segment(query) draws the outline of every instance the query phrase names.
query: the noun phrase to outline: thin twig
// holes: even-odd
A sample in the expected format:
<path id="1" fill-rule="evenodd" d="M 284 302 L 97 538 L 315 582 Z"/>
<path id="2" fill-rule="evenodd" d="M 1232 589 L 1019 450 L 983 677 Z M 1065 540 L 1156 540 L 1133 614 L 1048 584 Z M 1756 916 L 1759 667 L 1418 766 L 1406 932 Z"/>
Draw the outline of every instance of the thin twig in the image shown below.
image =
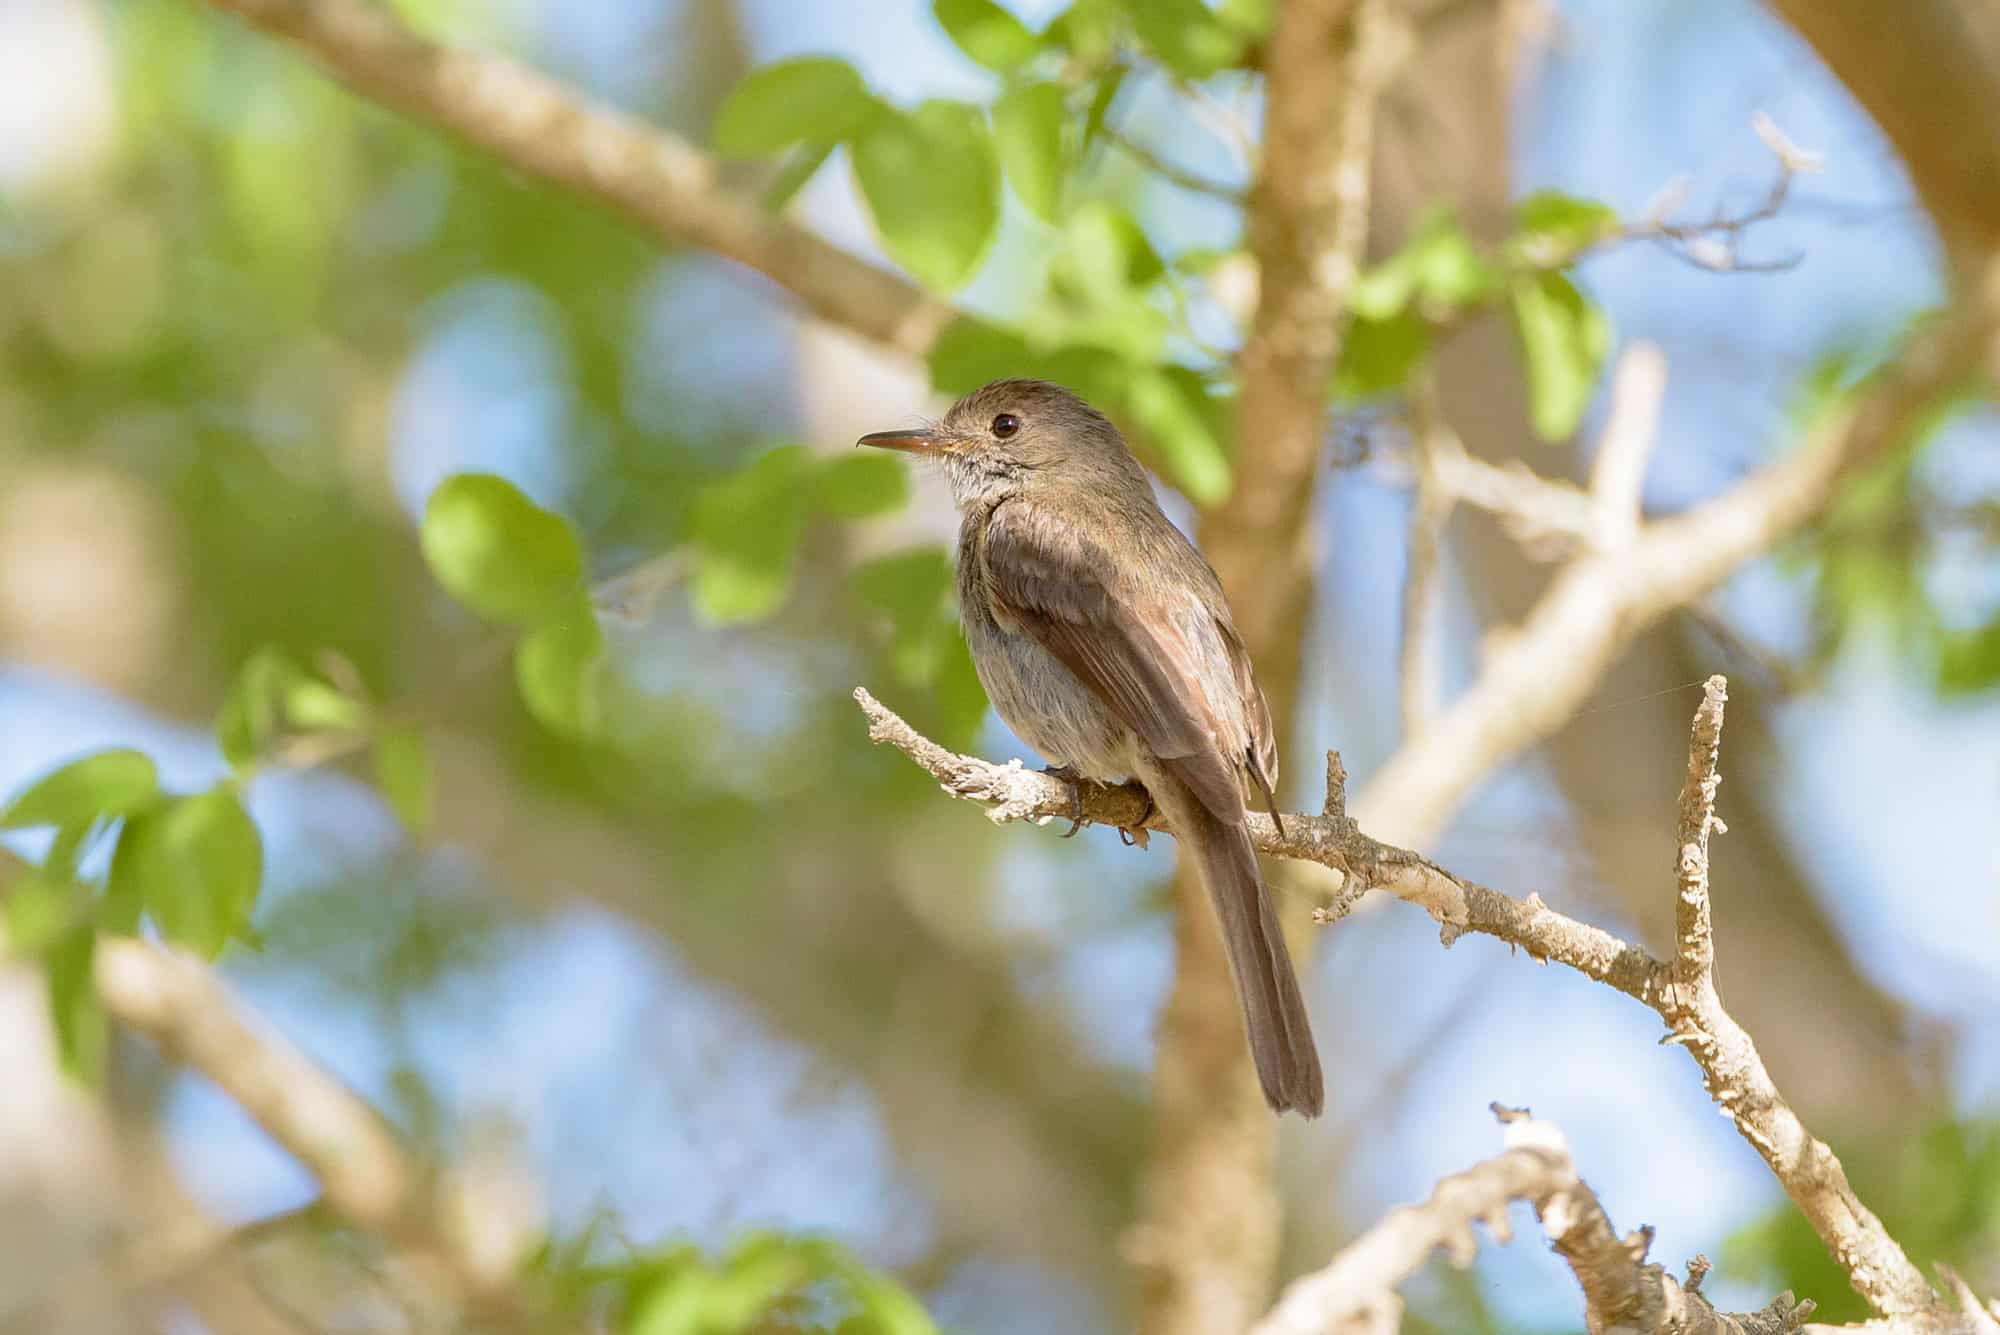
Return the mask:
<path id="1" fill-rule="evenodd" d="M 1417 475 L 1407 539 L 1407 572 L 1403 590 L 1400 665 L 1400 694 L 1403 736 L 1412 737 L 1421 732 L 1438 708 L 1441 690 L 1436 612 L 1436 583 L 1441 545 L 1455 499 L 1439 467 L 1439 459 L 1458 445 L 1446 422 L 1433 378 L 1425 372 L 1410 397 Z"/>
<path id="2" fill-rule="evenodd" d="M 1660 1010 L 1670 1030 L 1666 1040 L 1685 1047 L 1700 1068 L 1711 1097 L 1761 1155 L 1849 1277 L 1854 1288 L 1884 1317 L 1933 1311 L 1937 1301 L 1928 1283 L 1873 1213 L 1855 1195 L 1836 1156 L 1827 1145 L 1810 1134 L 1776 1088 L 1751 1038 L 1724 1008 L 1715 985 L 1709 873 L 1709 838 L 1727 828 L 1715 814 L 1721 732 L 1727 695 L 1725 679 L 1711 676 L 1693 722 L 1686 779 L 1680 796 L 1677 841 L 1676 949 Z"/>
<path id="3" fill-rule="evenodd" d="M 1238 206 L 1244 202 L 1245 193 L 1241 188 L 1224 183 L 1169 161 L 1148 145 L 1118 127 L 1107 125 L 1102 132 L 1105 139 L 1119 148 L 1143 166 L 1180 188 Z"/>
<path id="4" fill-rule="evenodd" d="M 1740 243 L 1751 228 L 1776 218 L 1786 206 L 1798 176 L 1822 170 L 1823 157 L 1793 145 L 1767 114 L 1760 111 L 1752 119 L 1752 129 L 1777 159 L 1777 171 L 1763 198 L 1753 207 L 1736 215 L 1717 212 L 1701 222 L 1674 222 L 1670 217 L 1685 192 L 1685 183 L 1677 180 L 1661 192 L 1643 218 L 1623 225 L 1608 241 L 1635 240 L 1655 242 L 1684 262 L 1709 272 L 1777 272 L 1795 267 L 1803 257 L 1799 251 L 1774 260 L 1744 260 Z"/>

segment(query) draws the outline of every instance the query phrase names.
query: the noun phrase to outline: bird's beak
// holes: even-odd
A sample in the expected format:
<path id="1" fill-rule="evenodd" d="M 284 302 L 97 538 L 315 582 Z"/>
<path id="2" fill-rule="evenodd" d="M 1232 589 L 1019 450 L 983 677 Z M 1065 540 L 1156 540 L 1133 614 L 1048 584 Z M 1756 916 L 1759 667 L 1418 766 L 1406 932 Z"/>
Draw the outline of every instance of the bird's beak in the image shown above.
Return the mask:
<path id="1" fill-rule="evenodd" d="M 950 440 L 935 430 L 919 428 L 871 433 L 861 437 L 856 444 L 921 455 L 937 455 L 947 452 L 951 444 Z"/>

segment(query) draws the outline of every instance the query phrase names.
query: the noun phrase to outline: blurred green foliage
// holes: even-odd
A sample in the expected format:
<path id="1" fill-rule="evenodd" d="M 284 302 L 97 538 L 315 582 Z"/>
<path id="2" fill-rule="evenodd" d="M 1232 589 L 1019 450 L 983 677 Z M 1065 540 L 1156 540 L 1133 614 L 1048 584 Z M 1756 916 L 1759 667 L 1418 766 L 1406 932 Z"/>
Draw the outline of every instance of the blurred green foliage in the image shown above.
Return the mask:
<path id="1" fill-rule="evenodd" d="M 1879 1216 L 1888 1231 L 1927 1275 L 1938 1262 L 1953 1266 L 1982 1294 L 2000 1284 L 2000 1121 L 1933 1119 L 1900 1141 L 1843 1148 L 1842 1161 L 1855 1192 Z M 1820 1304 L 1815 1319 L 1831 1325 L 1864 1320 L 1872 1314 L 1803 1215 L 1787 1201 L 1728 1241 L 1718 1261 L 1733 1280 L 1787 1288 Z"/>
<path id="2" fill-rule="evenodd" d="M 104 1062 L 107 1031 L 89 979 L 97 934 L 148 929 L 206 955 L 259 941 L 359 997 L 428 985 L 489 946 L 497 926 L 435 909 L 399 862 L 376 870 L 404 893 L 336 879 L 259 910 L 264 845 L 242 802 L 246 785 L 269 768 L 355 757 L 412 834 L 428 829 L 440 794 L 427 735 L 448 728 L 525 789 L 577 802 L 660 864 L 660 898 L 752 931 L 782 917 L 801 862 L 837 866 L 878 890 L 896 875 L 869 832 L 940 814 L 927 777 L 865 745 L 847 692 L 857 681 L 894 683 L 896 708 L 945 745 L 970 745 L 986 704 L 957 630 L 949 554 L 930 543 L 859 555 L 851 528 L 903 509 L 910 485 L 897 459 L 809 449 L 786 419 L 784 353 L 719 390 L 659 380 L 658 297 L 702 263 L 339 90 L 295 58 L 179 0 L 130 0 L 111 9 L 122 123 L 116 149 L 88 182 L 0 212 L 0 469 L 30 462 L 111 469 L 161 511 L 185 619 L 150 703 L 191 715 L 215 708 L 221 783 L 170 793 L 144 754 L 102 751 L 44 776 L 7 803 L 0 827 L 46 830 L 49 851 L 6 895 L 6 948 L 43 965 L 64 1060 L 86 1074 Z M 1003 374 L 1065 382 L 1121 419 L 1148 461 L 1199 506 L 1221 503 L 1234 484 L 1233 352 L 1194 339 L 1187 307 L 1244 243 L 1167 254 L 1146 228 L 1145 192 L 1167 183 L 1110 169 L 1106 136 L 1143 85 L 1251 79 L 1272 17 L 1269 0 L 1077 0 L 1037 30 L 991 0 L 936 0 L 936 23 L 994 82 L 990 98 L 893 106 L 845 62 L 815 55 L 747 72 L 715 111 L 707 138 L 777 208 L 843 152 L 888 257 L 933 291 L 960 291 L 993 255 L 1010 191 L 1034 256 L 1006 309 L 961 315 L 930 354 L 932 386 L 955 395 Z M 1442 205 L 1357 281 L 1331 402 L 1396 398 L 1454 331 L 1475 319 L 1506 318 L 1518 339 L 1534 430 L 1553 441 L 1574 435 L 1597 397 L 1612 331 L 1574 267 L 1620 231 L 1605 205 L 1545 192 L 1522 200 L 1505 236 L 1478 238 Z M 895 1335 L 930 1329 L 910 1296 L 826 1243 L 760 1236 L 717 1259 L 680 1247 L 603 1259 L 589 1238 L 551 1242 L 545 1274 L 643 1335 L 789 1322 Z M 506 292 L 548 350 L 555 452 L 538 498 L 494 474 L 458 473 L 423 497 L 393 495 L 390 457 L 414 363 L 481 293 Z M 1851 495 L 1794 556 L 1815 574 L 1828 650 L 1849 630 L 1888 617 L 1945 691 L 1989 690 L 2000 678 L 2000 613 L 1940 611 L 1927 578 L 1936 495 L 1917 442 Z M 1994 1135 L 1977 1125 L 1936 1130 L 1879 1183 L 1890 1219 L 1920 1255 L 1964 1258 L 1993 1233 Z M 679 557 L 662 644 L 621 633 L 589 590 L 608 571 Z M 1824 1302 L 1845 1291 L 1789 1212 L 1742 1238 L 1738 1256 Z M 868 926 L 826 946 L 875 1020 L 896 1002 Z M 1474 1288 L 1442 1286 L 1434 1329 L 1497 1330 Z M 352 925 L 359 901 L 406 909 L 371 954 Z M 634 107 L 696 135 L 704 110 L 659 102 Z M 970 880 L 988 854 L 975 833 L 954 844 L 954 872 Z M 498 375 L 460 388 L 467 400 L 503 399 L 515 387 Z M 1822 407 L 1857 383 L 1854 362 L 1825 376 Z M 420 22 L 464 13 L 426 0 Z M 481 619 L 455 617 L 438 588 Z"/>
<path id="3" fill-rule="evenodd" d="M 937 1328 L 906 1289 L 865 1266 L 839 1245 L 824 1240 L 759 1233 L 741 1239 L 723 1257 L 711 1259 L 693 1247 L 672 1247 L 604 1263 L 591 1256 L 594 1239 L 587 1235 L 566 1246 L 547 1248 L 532 1264 L 566 1305 L 596 1314 L 621 1335 L 729 1335 L 741 1331 L 781 1330 L 822 1331 L 834 1335 L 935 1335 Z"/>

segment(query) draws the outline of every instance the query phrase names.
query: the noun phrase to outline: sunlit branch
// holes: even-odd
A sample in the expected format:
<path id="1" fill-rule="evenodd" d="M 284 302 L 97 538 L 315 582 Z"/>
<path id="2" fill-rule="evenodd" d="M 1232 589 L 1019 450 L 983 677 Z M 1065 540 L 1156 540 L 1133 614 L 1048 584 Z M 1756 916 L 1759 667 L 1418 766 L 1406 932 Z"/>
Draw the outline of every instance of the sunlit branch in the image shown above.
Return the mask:
<path id="1" fill-rule="evenodd" d="M 1797 1330 L 1816 1305 L 1782 1294 L 1761 1312 L 1739 1316 L 1717 1313 L 1699 1289 L 1708 1266 L 1703 1257 L 1690 1264 L 1685 1284 L 1648 1261 L 1650 1229 L 1619 1237 L 1594 1192 L 1579 1176 L 1560 1128 L 1495 1104 L 1494 1111 L 1504 1125 L 1504 1153 L 1438 1182 L 1427 1201 L 1393 1210 L 1338 1253 L 1328 1265 L 1295 1281 L 1250 1335 L 1321 1335 L 1325 1332 L 1395 1331 L 1402 1303 L 1395 1290 L 1440 1249 L 1460 1268 L 1470 1265 L 1479 1249 L 1472 1225 L 1483 1224 L 1496 1243 L 1511 1241 L 1507 1210 L 1514 1200 L 1531 1203 L 1552 1249 L 1567 1261 L 1584 1294 L 1586 1327 L 1592 1331 L 1673 1331 L 1685 1335 L 1778 1335 Z"/>
<path id="2" fill-rule="evenodd" d="M 370 0 L 206 0 L 209 4 L 293 44 L 339 80 L 384 105 L 446 130 L 500 157 L 510 168 L 537 176 L 617 210 L 668 243 L 699 246 L 758 271 L 788 291 L 814 314 L 905 355 L 922 358 L 953 315 L 952 309 L 903 278 L 850 253 L 724 186 L 714 158 L 660 128 L 611 109 L 511 60 L 429 41 Z"/>

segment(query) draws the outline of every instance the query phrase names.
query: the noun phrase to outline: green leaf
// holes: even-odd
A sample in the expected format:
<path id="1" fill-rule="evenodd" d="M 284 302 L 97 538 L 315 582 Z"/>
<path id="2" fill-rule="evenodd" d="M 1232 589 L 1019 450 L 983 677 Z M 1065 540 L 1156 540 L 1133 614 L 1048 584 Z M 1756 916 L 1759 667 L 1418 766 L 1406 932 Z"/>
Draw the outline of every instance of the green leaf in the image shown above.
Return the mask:
<path id="1" fill-rule="evenodd" d="M 812 1248 L 781 1237 L 763 1236 L 740 1246 L 710 1286 L 703 1309 L 708 1328 L 717 1331 L 746 1331 L 779 1300 L 813 1279 L 814 1259 Z"/>
<path id="2" fill-rule="evenodd" d="M 1970 630 L 1945 632 L 1940 638 L 1935 674 L 1938 693 L 1947 696 L 1960 695 L 1990 689 L 2000 682 L 2000 616 L 1981 627 Z"/>
<path id="3" fill-rule="evenodd" d="M 887 614 L 891 622 L 890 662 L 897 679 L 905 684 L 927 686 L 934 683 L 958 634 L 953 597 L 954 576 L 951 561 L 941 547 L 929 546 L 894 553 L 860 564 L 849 575 L 850 588 L 861 602 Z"/>
<path id="4" fill-rule="evenodd" d="M 567 520 L 534 504 L 507 480 L 488 474 L 459 474 L 444 481 L 430 496 L 421 531 L 421 548 L 434 575 L 453 597 L 480 615 L 502 623 L 533 624 L 563 608 L 581 586 L 583 569 L 581 545 Z"/>
<path id="5" fill-rule="evenodd" d="M 1089 66 L 1101 64 L 1112 55 L 1129 25 L 1126 7 L 1136 0 L 1076 0 L 1052 21 L 1045 30 L 1044 41 L 1071 54 L 1079 63 Z"/>
<path id="6" fill-rule="evenodd" d="M 113 897 L 141 902 L 167 939 L 209 958 L 219 955 L 229 940 L 247 927 L 262 880 L 263 853 L 260 835 L 234 791 L 222 785 L 206 793 L 178 799 L 128 821 L 114 855 L 111 876 Z"/>
<path id="7" fill-rule="evenodd" d="M 526 635 L 517 647 L 515 660 L 516 684 L 530 713 L 553 733 L 574 739 L 588 739 L 602 729 L 601 676 L 605 647 L 601 629 L 586 603 Z"/>
<path id="8" fill-rule="evenodd" d="M 307 675 L 284 651 L 268 646 L 256 652 L 240 667 L 216 719 L 216 735 L 224 756 L 233 768 L 247 765 L 267 752 L 282 730 L 283 703 L 289 687 Z"/>
<path id="9" fill-rule="evenodd" d="M 1064 246 L 1050 272 L 1059 287 L 1098 307 L 1116 308 L 1128 304 L 1165 273 L 1165 265 L 1131 212 L 1100 200 L 1078 206 L 1064 226 Z"/>
<path id="10" fill-rule="evenodd" d="M 692 515 L 694 558 L 692 597 L 695 612 L 711 625 L 733 625 L 757 621 L 775 613 L 790 593 L 796 551 L 813 491 L 813 456 L 802 446 L 788 446 L 768 451 L 741 472 L 708 485 L 696 497 Z"/>
<path id="11" fill-rule="evenodd" d="M 97 818 L 122 816 L 149 804 L 158 793 L 158 774 L 153 761 L 143 753 L 129 749 L 113 749 L 78 758 L 43 777 L 0 810 L 0 830 L 45 826 L 85 826 Z"/>
<path id="12" fill-rule="evenodd" d="M 1217 17 L 1225 26 L 1254 39 L 1259 39 L 1269 34 L 1275 22 L 1275 0 L 1222 0 L 1216 11 Z"/>
<path id="13" fill-rule="evenodd" d="M 1418 290 L 1426 307 L 1442 315 L 1474 304 L 1499 290 L 1502 280 L 1501 272 L 1480 254 L 1469 237 L 1455 222 L 1428 237 L 1416 256 Z"/>
<path id="14" fill-rule="evenodd" d="M 39 954 L 62 938 L 76 926 L 86 905 L 79 886 L 74 881 L 29 871 L 13 879 L 5 900 L 5 948 L 10 955 L 23 958 Z"/>
<path id="15" fill-rule="evenodd" d="M 933 11 L 939 24 L 963 52 L 975 62 L 998 73 L 1007 73 L 1033 59 L 1040 49 L 1040 39 L 1010 12 L 992 0 L 934 0 Z"/>
<path id="16" fill-rule="evenodd" d="M 999 167 L 981 111 L 960 102 L 927 101 L 911 112 L 885 115 L 871 122 L 854 142 L 852 151 L 855 174 L 889 256 L 927 286 L 952 292 L 973 277 L 990 243 L 1000 218 Z"/>
<path id="17" fill-rule="evenodd" d="M 329 684 L 314 677 L 303 677 L 290 684 L 283 697 L 286 722 L 294 729 L 305 732 L 346 731 L 360 727 L 366 719 L 366 707 Z"/>
<path id="18" fill-rule="evenodd" d="M 1149 367 L 1134 376 L 1128 394 L 1129 411 L 1159 451 L 1169 479 L 1199 506 L 1210 507 L 1227 498 L 1233 483 L 1230 461 L 1203 401 L 1207 396 L 1199 377 L 1190 372 L 1180 376 Z"/>
<path id="19" fill-rule="evenodd" d="M 108 1025 L 93 983 L 95 934 L 86 927 L 75 929 L 45 953 L 43 961 L 60 1062 L 68 1075 L 94 1087 L 101 1078 L 108 1039 Z"/>
<path id="20" fill-rule="evenodd" d="M 411 725 L 385 725 L 376 732 L 373 744 L 373 759 L 377 782 L 383 794 L 407 829 L 413 833 L 421 833 L 428 829 L 432 816 L 434 778 L 428 749 L 421 729 Z M 530 638 L 544 632 L 545 628 L 530 633 Z"/>
<path id="21" fill-rule="evenodd" d="M 216 733 L 223 754 L 233 767 L 240 768 L 266 756 L 286 732 L 350 731 L 364 726 L 368 715 L 368 703 L 351 697 L 297 664 L 289 655 L 271 646 L 255 652 L 238 672 L 217 716 Z"/>
<path id="22" fill-rule="evenodd" d="M 837 144 L 827 143 L 801 146 L 785 163 L 762 196 L 762 203 L 766 210 L 775 213 L 780 212 L 812 178 L 831 155 Z"/>
<path id="23" fill-rule="evenodd" d="M 1480 254 L 1450 209 L 1438 208 L 1426 213 L 1403 249 L 1362 273 L 1350 287 L 1346 303 L 1355 316 L 1384 322 L 1401 314 L 1412 302 L 1421 302 L 1430 314 L 1442 316 L 1480 301 L 1498 291 L 1502 274 Z"/>
<path id="24" fill-rule="evenodd" d="M 930 351 L 929 366 L 933 388 L 956 397 L 967 394 L 991 381 L 1020 373 L 1032 355 L 1025 338 L 1018 331 L 1002 328 L 970 316 L 961 316 L 946 327 Z"/>
<path id="25" fill-rule="evenodd" d="M 1203 80 L 1239 62 L 1249 45 L 1249 33 L 1232 27 L 1199 0 L 1125 0 L 1127 12 L 1142 41 L 1169 69 L 1187 80 Z"/>
<path id="26" fill-rule="evenodd" d="M 918 1300 L 903 1287 L 887 1277 L 855 1268 L 849 1274 L 849 1285 L 862 1309 L 871 1320 L 873 1335 L 935 1335 L 937 1328 Z"/>
<path id="27" fill-rule="evenodd" d="M 1417 288 L 1417 270 L 1404 251 L 1360 273 L 1348 287 L 1346 305 L 1357 319 L 1385 321 L 1400 315 L 1407 307 Z"/>
<path id="28" fill-rule="evenodd" d="M 1609 318 L 1565 276 L 1551 270 L 1515 281 L 1510 290 L 1513 324 L 1524 354 L 1532 426 L 1545 440 L 1558 441 L 1573 435 L 1594 397 L 1598 376 L 1610 345 Z"/>
<path id="29" fill-rule="evenodd" d="M 1081 146 L 1086 150 L 1093 146 L 1102 133 L 1109 114 L 1131 68 L 1121 64 L 1110 67 L 1098 80 L 1084 122 Z"/>
<path id="30" fill-rule="evenodd" d="M 1513 232 L 1507 243 L 1507 253 L 1521 262 L 1546 267 L 1557 267 L 1569 263 L 1581 253 L 1616 234 L 1621 226 L 1617 213 L 1607 205 L 1552 190 L 1542 190 L 1525 197 L 1514 207 Z"/>
<path id="31" fill-rule="evenodd" d="M 715 1282 L 712 1273 L 698 1266 L 689 1266 L 672 1274 L 649 1290 L 637 1304 L 625 1335 L 707 1335 L 711 1328 L 706 1319 L 706 1305 Z"/>
<path id="32" fill-rule="evenodd" d="M 84 846 L 97 833 L 108 827 L 118 817 L 105 817 L 58 827 L 42 862 L 42 868 L 45 874 L 64 880 L 75 879 Z"/>
<path id="33" fill-rule="evenodd" d="M 909 500 L 908 472 L 901 459 L 892 454 L 872 451 L 837 454 L 820 462 L 813 477 L 816 504 L 832 518 L 854 521 L 899 509 Z"/>
<path id="34" fill-rule="evenodd" d="M 1431 340 L 1431 327 L 1416 311 L 1408 309 L 1386 319 L 1352 318 L 1343 340 L 1334 380 L 1334 394 L 1340 401 L 1351 402 L 1400 391 L 1406 386 L 1410 375 L 1428 356 Z"/>
<path id="35" fill-rule="evenodd" d="M 1049 81 L 1021 85 L 1004 94 L 992 108 L 994 136 L 1008 180 L 1024 205 L 1043 220 L 1053 222 L 1059 219 L 1065 169 L 1062 137 L 1067 116 L 1062 87 Z"/>
<path id="36" fill-rule="evenodd" d="M 751 71 L 727 96 L 717 114 L 711 142 L 718 153 L 731 157 L 756 157 L 780 151 L 796 143 L 828 144 L 840 142 L 858 131 L 881 110 L 857 72 L 846 62 L 828 57 L 808 57 L 779 62 Z"/>
<path id="37" fill-rule="evenodd" d="M 887 554 L 857 564 L 849 573 L 849 586 L 864 603 L 890 614 L 897 621 L 928 619 L 948 606 L 953 577 L 952 560 L 941 546 L 925 546 Z"/>
<path id="38" fill-rule="evenodd" d="M 1030 374 L 1065 387 L 1088 401 L 1109 407 L 1124 404 L 1136 370 L 1131 361 L 1109 349 L 1081 343 L 1067 344 L 1035 357 L 1030 364 Z"/>

